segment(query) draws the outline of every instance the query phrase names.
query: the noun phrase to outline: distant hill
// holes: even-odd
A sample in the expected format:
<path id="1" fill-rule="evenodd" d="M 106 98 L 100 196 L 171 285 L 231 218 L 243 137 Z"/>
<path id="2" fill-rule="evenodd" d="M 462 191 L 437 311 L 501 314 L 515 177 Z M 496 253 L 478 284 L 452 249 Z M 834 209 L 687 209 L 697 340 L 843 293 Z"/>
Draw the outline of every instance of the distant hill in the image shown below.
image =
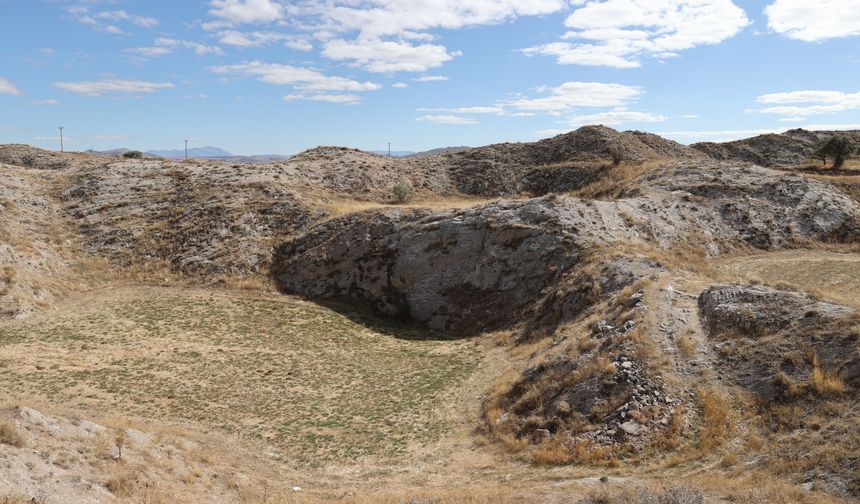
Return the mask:
<path id="1" fill-rule="evenodd" d="M 391 151 L 391 157 L 407 157 L 411 156 L 416 153 L 412 151 Z M 374 154 L 385 156 L 389 154 L 387 150 L 385 151 L 368 151 Z"/>
<path id="2" fill-rule="evenodd" d="M 204 147 L 188 149 L 188 158 L 204 158 L 208 159 L 213 158 L 228 158 L 237 157 L 233 154 L 220 148 L 209 146 Z M 185 151 L 182 149 L 178 149 L 174 150 L 152 150 L 146 151 L 146 154 L 154 156 L 176 159 L 183 159 L 185 156 Z"/>
<path id="3" fill-rule="evenodd" d="M 464 151 L 471 148 L 467 146 L 456 146 L 454 147 L 448 147 L 438 148 L 430 150 L 420 152 L 412 153 L 404 157 L 425 157 L 444 154 L 453 153 Z"/>

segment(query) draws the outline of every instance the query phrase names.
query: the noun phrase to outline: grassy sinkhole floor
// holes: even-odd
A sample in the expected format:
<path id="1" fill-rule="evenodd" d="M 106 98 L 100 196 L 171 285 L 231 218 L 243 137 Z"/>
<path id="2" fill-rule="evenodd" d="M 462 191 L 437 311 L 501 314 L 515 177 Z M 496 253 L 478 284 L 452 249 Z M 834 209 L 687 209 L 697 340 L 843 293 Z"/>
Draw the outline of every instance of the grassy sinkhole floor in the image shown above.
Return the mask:
<path id="1" fill-rule="evenodd" d="M 354 314 L 346 315 L 315 304 L 284 297 L 254 299 L 231 293 L 152 288 L 100 292 L 79 300 L 61 310 L 29 320 L 0 322 L 0 387 L 8 399 L 45 401 L 85 411 L 192 424 L 262 440 L 293 463 L 320 464 L 349 458 L 397 459 L 414 446 L 435 442 L 459 420 L 454 407 L 459 389 L 478 366 L 481 355 L 472 342 L 434 339 L 421 330 Z"/>

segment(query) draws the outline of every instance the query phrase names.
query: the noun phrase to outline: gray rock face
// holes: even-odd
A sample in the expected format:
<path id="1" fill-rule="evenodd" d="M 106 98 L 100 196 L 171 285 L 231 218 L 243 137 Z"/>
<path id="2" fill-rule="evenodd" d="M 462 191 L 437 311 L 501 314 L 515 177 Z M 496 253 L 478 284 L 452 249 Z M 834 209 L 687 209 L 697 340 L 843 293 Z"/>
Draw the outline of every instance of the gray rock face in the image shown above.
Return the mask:
<path id="1" fill-rule="evenodd" d="M 283 288 L 312 297 L 363 301 L 382 313 L 417 320 L 435 329 L 461 334 L 475 333 L 500 327 L 521 314 L 545 288 L 556 283 L 560 275 L 579 261 L 579 250 L 570 234 L 561 227 L 552 204 L 541 199 L 525 203 L 509 202 L 457 213 L 395 210 L 372 214 L 360 214 L 322 224 L 303 236 L 287 244 L 277 252 L 276 277 Z"/>
<path id="2" fill-rule="evenodd" d="M 837 373 L 849 386 L 860 386 L 860 355 L 858 351 L 858 329 L 860 325 L 851 308 L 840 305 L 817 301 L 799 292 L 774 289 L 770 287 L 738 285 L 716 285 L 704 290 L 699 299 L 699 307 L 710 336 L 715 342 L 722 359 L 719 365 L 738 384 L 756 392 L 771 400 L 788 398 L 809 387 L 810 375 L 817 365 L 821 371 Z"/>
<path id="3" fill-rule="evenodd" d="M 623 242 L 669 248 L 678 244 L 698 244 L 715 253 L 740 241 L 760 248 L 774 248 L 808 239 L 857 240 L 860 214 L 857 203 L 825 184 L 767 169 L 717 165 L 670 167 L 640 181 L 640 195 L 617 201 L 594 201 L 558 196 L 522 201 L 508 201 L 456 212 L 400 211 L 357 214 L 321 224 L 277 249 L 273 271 L 282 289 L 319 299 L 338 299 L 367 304 L 384 314 L 409 318 L 446 332 L 468 334 L 536 320 L 552 324 L 580 313 L 593 300 L 582 284 L 616 287 L 627 285 L 657 265 L 636 267 L 625 274 L 613 266 L 593 279 L 575 276 L 583 251 Z"/>

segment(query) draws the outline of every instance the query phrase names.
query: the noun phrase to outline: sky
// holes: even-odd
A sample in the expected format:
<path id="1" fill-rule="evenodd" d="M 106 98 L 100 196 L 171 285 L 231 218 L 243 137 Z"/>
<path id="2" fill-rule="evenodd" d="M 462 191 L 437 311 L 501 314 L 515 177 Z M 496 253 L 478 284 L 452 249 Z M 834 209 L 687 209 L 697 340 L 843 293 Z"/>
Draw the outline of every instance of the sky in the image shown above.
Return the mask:
<path id="1" fill-rule="evenodd" d="M 800 127 L 811 129 L 860 129 L 860 0 L 137 0 L 0 0 L 0 143 L 24 143 L 58 150 L 58 127 L 63 125 L 66 150 L 125 148 L 150 150 L 212 145 L 237 154 L 290 154 L 319 145 L 340 145 L 373 150 L 417 151 L 446 146 L 475 146 L 507 141 L 534 141 L 591 124 L 653 132 L 684 143 L 729 140 Z"/>

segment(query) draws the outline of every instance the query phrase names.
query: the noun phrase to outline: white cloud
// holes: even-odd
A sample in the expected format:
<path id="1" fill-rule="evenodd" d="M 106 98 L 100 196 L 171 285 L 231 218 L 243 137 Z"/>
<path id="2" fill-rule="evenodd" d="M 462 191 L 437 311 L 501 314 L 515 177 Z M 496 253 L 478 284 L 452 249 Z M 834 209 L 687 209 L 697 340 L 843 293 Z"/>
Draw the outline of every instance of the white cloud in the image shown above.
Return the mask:
<path id="1" fill-rule="evenodd" d="M 167 55 L 173 53 L 176 48 L 184 48 L 194 50 L 195 54 L 201 56 L 210 54 L 217 55 L 223 55 L 224 51 L 218 46 L 211 46 L 195 42 L 165 37 L 159 37 L 154 42 L 153 46 L 142 47 L 125 49 L 123 52 L 133 55 L 137 59 L 143 60 L 155 58 Z"/>
<path id="2" fill-rule="evenodd" d="M 152 17 L 135 15 L 132 15 L 123 10 L 116 10 L 114 11 L 105 11 L 97 13 L 94 17 L 101 19 L 105 19 L 115 21 L 128 21 L 138 26 L 146 28 L 151 28 L 159 24 L 158 20 Z"/>
<path id="3" fill-rule="evenodd" d="M 212 71 L 218 74 L 234 74 L 254 76 L 258 77 L 261 81 L 273 84 L 293 86 L 297 89 L 304 91 L 322 92 L 339 91 L 357 92 L 379 90 L 382 86 L 372 82 L 361 82 L 337 76 L 327 76 L 315 70 L 279 64 L 270 64 L 258 61 L 243 64 L 211 67 Z"/>
<path id="4" fill-rule="evenodd" d="M 289 3 L 272 0 L 212 0 L 210 14 L 217 19 L 202 25 L 205 30 L 219 30 L 245 23 L 274 23 L 287 24 L 309 34 L 322 43 L 324 57 L 339 61 L 347 61 L 373 72 L 384 73 L 401 72 L 421 72 L 437 67 L 458 56 L 460 52 L 432 42 L 437 37 L 430 30 L 444 29 L 448 30 L 499 23 L 522 16 L 542 15 L 560 11 L 566 7 L 568 0 L 482 0 L 474 1 L 442 0 L 297 0 Z M 285 43 L 288 48 L 307 51 L 312 48 L 306 39 Z"/>
<path id="5" fill-rule="evenodd" d="M 5 94 L 15 96 L 19 96 L 23 93 L 17 88 L 13 82 L 6 78 L 0 77 L 0 95 Z"/>
<path id="6" fill-rule="evenodd" d="M 152 28 L 158 25 L 159 21 L 153 17 L 131 14 L 123 10 L 102 11 L 96 12 L 91 11 L 89 7 L 80 4 L 76 4 L 65 8 L 72 20 L 84 25 L 90 26 L 97 30 L 107 32 L 113 34 L 121 35 L 125 33 L 121 28 L 109 22 L 129 23 L 142 28 Z"/>
<path id="7" fill-rule="evenodd" d="M 131 48 L 123 50 L 123 52 L 141 57 L 141 58 L 146 59 L 154 58 L 164 56 L 172 53 L 174 51 L 169 47 L 149 46 L 145 47 Z"/>
<path id="8" fill-rule="evenodd" d="M 240 47 L 259 47 L 283 40 L 287 40 L 288 36 L 284 34 L 272 32 L 243 32 L 232 30 L 223 31 L 218 34 L 219 40 L 222 44 Z"/>
<path id="9" fill-rule="evenodd" d="M 307 40 L 299 37 L 291 37 L 283 44 L 285 48 L 291 49 L 302 52 L 308 52 L 314 50 L 314 45 Z"/>
<path id="10" fill-rule="evenodd" d="M 681 117 L 684 119 L 692 120 L 694 119 L 698 119 L 700 116 L 693 114 L 686 114 Z"/>
<path id="11" fill-rule="evenodd" d="M 583 115 L 576 115 L 572 116 L 567 119 L 568 124 L 574 127 L 596 124 L 611 126 L 615 126 L 630 123 L 655 122 L 664 122 L 668 117 L 651 113 L 623 110 L 612 110 L 614 111 Z"/>
<path id="12" fill-rule="evenodd" d="M 414 45 L 405 41 L 385 41 L 378 39 L 366 39 L 351 41 L 340 39 L 334 39 L 326 43 L 322 52 L 325 57 L 334 60 L 347 60 L 364 67 L 370 72 L 381 73 L 408 72 L 420 72 L 437 67 L 454 58 L 460 53 L 449 53 L 446 47 L 440 45 L 428 44 Z"/>
<path id="13" fill-rule="evenodd" d="M 643 56 L 662 58 L 677 56 L 679 52 L 701 45 L 719 43 L 735 35 L 750 23 L 744 11 L 730 0 L 575 0 L 573 4 L 579 6 L 566 19 L 565 24 L 570 30 L 564 35 L 565 42 L 555 42 L 524 49 L 526 55 L 546 55 L 555 56 L 559 64 L 572 64 L 626 68 L 638 67 Z"/>
<path id="14" fill-rule="evenodd" d="M 446 76 L 436 75 L 432 75 L 430 76 L 423 76 L 413 79 L 413 81 L 420 82 L 430 82 L 443 81 L 447 81 L 450 79 Z"/>
<path id="15" fill-rule="evenodd" d="M 174 39 L 166 37 L 160 37 L 155 40 L 155 45 L 159 47 L 175 48 L 180 47 L 194 50 L 195 54 L 200 55 L 214 54 L 215 55 L 223 55 L 223 50 L 217 46 L 210 46 L 196 42 L 179 39 Z"/>
<path id="16" fill-rule="evenodd" d="M 537 90 L 549 96 L 534 98 L 520 98 L 503 102 L 507 107 L 524 111 L 559 112 L 569 111 L 576 107 L 621 107 L 642 95 L 642 88 L 618 84 L 587 82 L 567 82 L 555 88 L 542 87 Z"/>
<path id="17" fill-rule="evenodd" d="M 278 2 L 271 0 L 212 0 L 210 4 L 212 8 L 209 12 L 210 15 L 221 19 L 228 23 L 233 24 L 264 23 L 277 21 L 283 18 L 284 12 L 284 8 Z"/>
<path id="18" fill-rule="evenodd" d="M 31 102 L 32 105 L 39 106 L 57 106 L 61 105 L 61 101 L 54 99 L 46 99 L 44 100 L 38 100 Z"/>
<path id="19" fill-rule="evenodd" d="M 759 103 L 771 106 L 755 110 L 756 112 L 794 117 L 817 115 L 852 110 L 860 108 L 860 92 L 852 93 L 846 93 L 838 91 L 814 90 L 802 90 L 800 91 L 773 93 L 760 96 L 755 100 Z"/>
<path id="20" fill-rule="evenodd" d="M 106 94 L 129 94 L 133 95 L 145 93 L 151 93 L 162 89 L 166 89 L 175 87 L 173 83 L 167 82 L 154 82 L 123 80 L 113 79 L 109 80 L 74 82 L 55 82 L 54 86 L 65 91 L 91 96 L 102 96 Z"/>
<path id="21" fill-rule="evenodd" d="M 735 130 L 705 130 L 701 131 L 689 130 L 657 132 L 657 134 L 664 137 L 678 141 L 687 142 L 709 141 L 714 142 L 723 142 L 747 138 L 764 134 L 775 133 L 781 133 L 788 130 L 786 127 L 781 129 L 757 129 Z"/>
<path id="22" fill-rule="evenodd" d="M 397 82 L 391 85 L 392 88 L 400 89 L 404 89 L 409 87 L 408 84 L 401 82 Z"/>
<path id="23" fill-rule="evenodd" d="M 774 31 L 787 37 L 808 42 L 814 42 L 832 38 L 860 35 L 860 0 L 776 0 L 765 8 L 769 28 Z"/>
<path id="24" fill-rule="evenodd" d="M 289 101 L 304 100 L 325 102 L 339 104 L 354 105 L 359 103 L 363 100 L 361 96 L 349 94 L 313 94 L 309 95 L 301 94 L 294 94 L 282 97 L 284 101 Z"/>
<path id="25" fill-rule="evenodd" d="M 504 114 L 504 108 L 497 106 L 488 107 L 478 106 L 473 107 L 443 108 L 420 108 L 416 111 L 423 112 L 447 112 L 455 114 Z"/>
<path id="26" fill-rule="evenodd" d="M 452 115 L 425 115 L 414 119 L 417 121 L 424 121 L 439 124 L 462 125 L 475 125 L 480 124 L 476 120 L 469 118 Z"/>

